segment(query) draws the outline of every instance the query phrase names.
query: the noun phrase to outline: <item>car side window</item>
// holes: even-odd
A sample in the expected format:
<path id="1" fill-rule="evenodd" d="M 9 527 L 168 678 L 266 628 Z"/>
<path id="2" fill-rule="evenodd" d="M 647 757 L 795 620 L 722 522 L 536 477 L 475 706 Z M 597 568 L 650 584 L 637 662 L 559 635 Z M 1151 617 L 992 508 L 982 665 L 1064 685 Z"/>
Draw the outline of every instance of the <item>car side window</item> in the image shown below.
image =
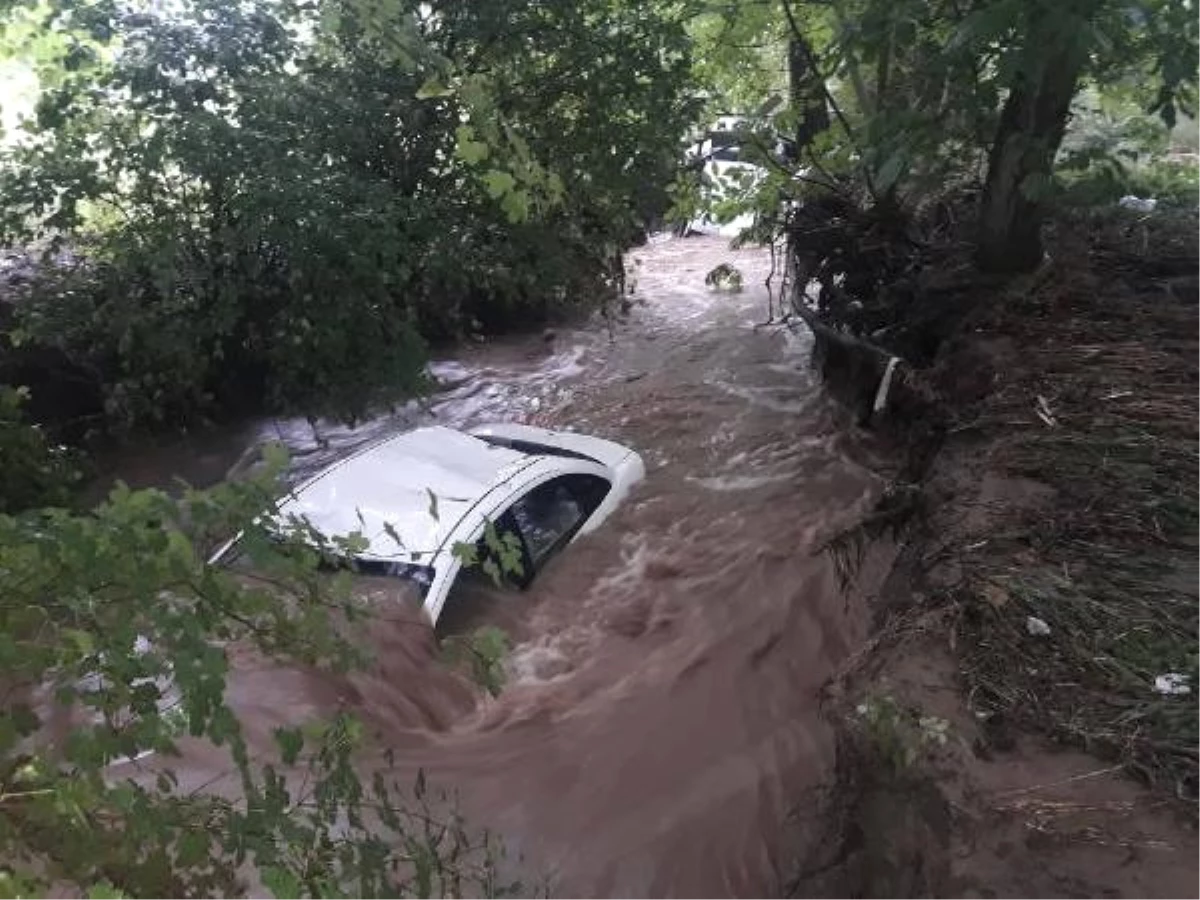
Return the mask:
<path id="1" fill-rule="evenodd" d="M 538 569 L 557 549 L 574 535 L 601 503 L 612 485 L 602 477 L 580 474 L 573 474 L 557 477 L 537 486 L 514 503 L 509 512 L 526 546 L 534 570 Z"/>

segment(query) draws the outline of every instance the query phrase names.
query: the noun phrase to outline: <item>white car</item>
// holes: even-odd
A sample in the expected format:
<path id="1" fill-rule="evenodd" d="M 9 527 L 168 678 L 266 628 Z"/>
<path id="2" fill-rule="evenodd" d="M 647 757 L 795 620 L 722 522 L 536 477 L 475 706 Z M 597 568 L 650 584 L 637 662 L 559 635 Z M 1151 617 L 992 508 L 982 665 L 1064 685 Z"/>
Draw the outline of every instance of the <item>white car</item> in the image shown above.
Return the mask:
<path id="1" fill-rule="evenodd" d="M 713 205 L 752 194 L 766 175 L 766 169 L 745 160 L 738 133 L 722 120 L 705 140 L 692 146 L 687 154 L 690 160 L 702 162 L 703 184 L 702 191 L 707 203 Z M 688 232 L 734 237 L 754 224 L 754 214 L 744 211 L 727 221 L 719 221 L 706 211 L 688 224 Z M 722 126 L 731 130 L 720 130 Z"/>
<path id="2" fill-rule="evenodd" d="M 326 538 L 360 533 L 368 543 L 352 562 L 363 573 L 409 578 L 418 584 L 423 596 L 423 608 L 431 624 L 436 623 L 463 562 L 455 547 L 474 544 L 486 558 L 485 529 L 490 521 L 498 533 L 516 535 L 523 573 L 510 578 L 525 588 L 550 557 L 573 539 L 596 529 L 644 475 L 644 465 L 637 452 L 608 440 L 516 424 L 495 424 L 464 432 L 444 427 L 419 428 L 371 446 L 341 460 L 295 489 L 276 508 L 280 518 L 300 517 Z M 209 562 L 219 563 L 236 544 L 236 538 L 218 550 Z"/>

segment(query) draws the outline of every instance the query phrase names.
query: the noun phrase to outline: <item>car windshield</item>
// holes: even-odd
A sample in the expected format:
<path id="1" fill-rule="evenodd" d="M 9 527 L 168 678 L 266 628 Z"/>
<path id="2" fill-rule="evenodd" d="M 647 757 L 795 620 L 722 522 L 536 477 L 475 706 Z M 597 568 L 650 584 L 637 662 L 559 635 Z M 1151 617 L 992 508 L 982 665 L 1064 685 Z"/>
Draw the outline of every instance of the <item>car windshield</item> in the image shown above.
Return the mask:
<path id="1" fill-rule="evenodd" d="M 592 462 L 598 462 L 595 458 L 573 450 L 525 440 L 497 435 L 480 434 L 476 437 L 490 445 L 503 447 L 530 455 L 541 455 L 577 459 Z"/>
<path id="2" fill-rule="evenodd" d="M 740 149 L 736 144 L 722 147 L 715 148 L 711 158 L 716 161 L 733 162 L 737 162 L 741 161 L 741 154 Z"/>

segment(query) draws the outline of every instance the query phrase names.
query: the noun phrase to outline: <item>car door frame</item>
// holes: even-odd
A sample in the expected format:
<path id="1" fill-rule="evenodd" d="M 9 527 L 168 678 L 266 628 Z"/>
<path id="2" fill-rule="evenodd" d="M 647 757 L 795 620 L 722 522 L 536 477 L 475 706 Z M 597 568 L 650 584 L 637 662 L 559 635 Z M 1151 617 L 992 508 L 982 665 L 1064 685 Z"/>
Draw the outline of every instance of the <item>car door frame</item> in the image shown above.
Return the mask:
<path id="1" fill-rule="evenodd" d="M 519 499 L 540 485 L 555 478 L 572 475 L 589 475 L 601 478 L 610 484 L 608 493 L 602 502 L 570 533 L 570 538 L 558 544 L 546 560 L 552 559 L 569 543 L 587 531 L 587 524 L 606 507 L 616 487 L 614 474 L 608 467 L 589 461 L 563 457 L 545 457 L 518 472 L 514 478 L 492 489 L 448 535 L 434 556 L 433 563 L 436 574 L 422 606 L 431 624 L 435 624 L 462 567 L 462 561 L 451 552 L 455 545 L 461 543 L 473 544 L 482 537 L 487 521 L 496 521 Z M 522 544 L 523 558 L 532 562 L 524 536 L 517 532 Z M 537 577 L 536 569 L 523 579 L 525 587 Z"/>
<path id="2" fill-rule="evenodd" d="M 608 486 L 603 497 L 573 523 L 571 527 L 561 533 L 543 553 L 540 567 L 534 565 L 533 555 L 528 538 L 521 530 L 519 522 L 513 519 L 512 527 L 524 545 L 523 559 L 531 565 L 531 572 L 521 582 L 522 589 L 527 587 L 546 564 L 561 552 L 564 547 L 585 531 L 585 527 L 595 514 L 603 508 L 605 502 L 616 486 L 611 474 L 599 476 L 589 472 L 571 471 L 573 472 L 559 472 L 529 487 L 520 496 L 513 500 L 501 517 L 507 516 L 515 505 L 543 486 L 560 479 L 589 477 L 601 480 Z"/>

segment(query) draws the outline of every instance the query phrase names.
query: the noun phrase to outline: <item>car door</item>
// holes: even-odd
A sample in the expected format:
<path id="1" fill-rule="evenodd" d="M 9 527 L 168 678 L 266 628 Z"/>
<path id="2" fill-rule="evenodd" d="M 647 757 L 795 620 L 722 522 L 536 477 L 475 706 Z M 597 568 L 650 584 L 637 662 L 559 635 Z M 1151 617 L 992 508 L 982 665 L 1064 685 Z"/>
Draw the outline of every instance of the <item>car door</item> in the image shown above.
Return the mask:
<path id="1" fill-rule="evenodd" d="M 509 504 L 496 521 L 496 530 L 502 535 L 508 532 L 515 533 L 522 546 L 522 574 L 508 578 L 517 587 L 526 588 L 551 558 L 575 536 L 603 501 L 611 489 L 611 482 L 601 476 L 582 473 L 569 473 L 550 478 L 534 485 Z M 480 560 L 494 556 L 482 538 L 478 547 Z"/>
<path id="2" fill-rule="evenodd" d="M 500 492 L 495 499 L 483 502 L 468 521 L 448 537 L 435 559 L 437 573 L 425 600 L 425 609 L 431 624 L 436 624 L 460 577 L 475 579 L 483 576 L 484 563 L 490 560 L 501 570 L 503 582 L 516 591 L 528 587 L 540 569 L 585 526 L 596 511 L 612 493 L 613 484 L 600 465 L 571 461 L 573 472 L 530 472 L 528 480 Z M 489 521 L 501 538 L 509 534 L 518 542 L 522 572 L 505 574 L 486 538 Z M 475 565 L 460 574 L 462 563 L 454 547 L 462 543 L 475 545 Z M 555 509 L 555 502 L 563 499 L 557 489 L 566 488 L 568 501 Z"/>
<path id="3" fill-rule="evenodd" d="M 515 503 L 510 511 L 528 548 L 535 572 L 541 568 L 552 556 L 573 539 L 604 500 L 612 488 L 611 482 L 603 477 L 580 473 L 573 473 L 554 478 L 536 487 Z"/>

